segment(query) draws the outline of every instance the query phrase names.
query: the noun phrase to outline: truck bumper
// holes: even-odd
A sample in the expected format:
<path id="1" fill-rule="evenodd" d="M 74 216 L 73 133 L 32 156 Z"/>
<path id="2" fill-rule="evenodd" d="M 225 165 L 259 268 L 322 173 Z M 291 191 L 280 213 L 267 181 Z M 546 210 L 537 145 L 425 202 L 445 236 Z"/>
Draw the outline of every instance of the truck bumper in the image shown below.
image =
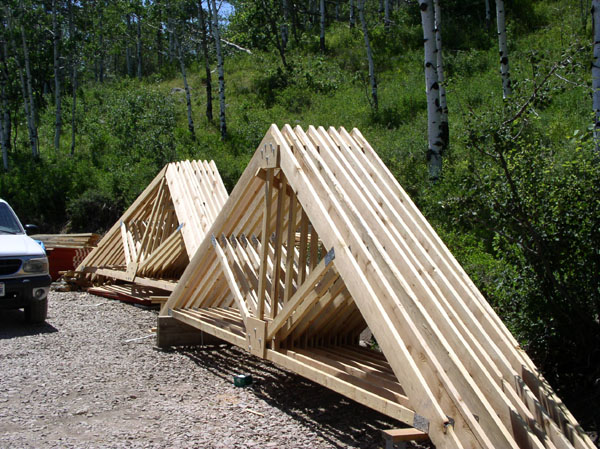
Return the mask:
<path id="1" fill-rule="evenodd" d="M 51 283 L 51 278 L 48 274 L 43 276 L 28 277 L 13 279 L 0 279 L 0 283 L 4 283 L 5 296 L 0 296 L 0 309 L 9 309 L 26 307 L 33 302 L 45 300 Z M 40 288 L 45 289 L 42 295 L 39 291 Z M 37 298 L 34 292 L 38 292 Z"/>

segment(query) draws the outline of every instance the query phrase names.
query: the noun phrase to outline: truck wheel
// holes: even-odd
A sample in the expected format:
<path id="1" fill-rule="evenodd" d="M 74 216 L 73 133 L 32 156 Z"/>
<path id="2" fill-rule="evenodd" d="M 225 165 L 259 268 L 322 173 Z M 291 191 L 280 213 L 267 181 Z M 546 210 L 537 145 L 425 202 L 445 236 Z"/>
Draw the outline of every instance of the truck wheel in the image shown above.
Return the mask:
<path id="1" fill-rule="evenodd" d="M 25 307 L 25 318 L 28 323 L 41 323 L 45 321 L 47 316 L 48 298 L 43 299 L 45 300 L 40 301 L 36 301 L 32 303 L 27 307 Z"/>

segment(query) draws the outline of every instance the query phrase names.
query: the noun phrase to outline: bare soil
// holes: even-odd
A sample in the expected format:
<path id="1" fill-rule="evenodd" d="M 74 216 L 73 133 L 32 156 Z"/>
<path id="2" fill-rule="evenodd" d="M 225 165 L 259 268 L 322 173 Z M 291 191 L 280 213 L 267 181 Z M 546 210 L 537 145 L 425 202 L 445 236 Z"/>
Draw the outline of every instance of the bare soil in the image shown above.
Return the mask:
<path id="1" fill-rule="evenodd" d="M 151 328 L 156 325 L 157 312 L 79 292 L 51 292 L 48 319 L 44 325 L 27 325 L 22 311 L 0 311 L 0 448 L 382 448 L 381 429 L 399 427 L 399 423 L 272 364 L 253 357 L 234 347 L 190 348 L 167 352 L 157 350 Z M 251 386 L 242 388 L 232 385 L 235 374 L 252 374 L 254 381 Z"/>

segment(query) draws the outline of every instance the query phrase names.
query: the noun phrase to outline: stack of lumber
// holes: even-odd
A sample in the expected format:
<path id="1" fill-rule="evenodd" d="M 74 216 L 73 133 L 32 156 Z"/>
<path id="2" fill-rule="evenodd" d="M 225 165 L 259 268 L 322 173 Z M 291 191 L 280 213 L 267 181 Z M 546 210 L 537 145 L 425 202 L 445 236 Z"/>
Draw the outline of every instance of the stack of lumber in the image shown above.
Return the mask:
<path id="1" fill-rule="evenodd" d="M 72 270 L 79 265 L 98 243 L 101 235 L 93 233 L 81 233 L 79 234 L 43 234 L 31 235 L 32 238 L 43 242 L 49 259 L 49 271 L 53 281 L 58 280 L 62 273 Z"/>
<path id="2" fill-rule="evenodd" d="M 77 234 L 39 234 L 31 236 L 34 240 L 42 241 L 47 249 L 58 248 L 56 247 L 65 248 L 85 248 L 98 246 L 97 245 L 100 239 L 100 235 L 93 233 L 81 233 Z"/>
<path id="3" fill-rule="evenodd" d="M 424 432 L 438 448 L 535 449 L 594 448 L 590 440 L 443 243 L 358 130 L 289 127 L 272 125 L 161 311 L 158 321 L 158 345 L 175 321 L 239 346 L 259 357 L 265 358 Z M 373 352 L 358 345 L 359 333 L 368 325 L 383 353 Z"/>
<path id="4" fill-rule="evenodd" d="M 98 287 L 94 292 L 99 293 L 116 288 L 122 299 L 133 297 L 137 302 L 150 303 L 152 296 L 168 296 L 210 227 L 228 196 L 214 162 L 200 161 L 185 161 L 167 164 L 163 169 L 102 239 L 96 247 L 69 276 L 70 283 Z M 111 291 L 111 298 L 115 292 Z"/>

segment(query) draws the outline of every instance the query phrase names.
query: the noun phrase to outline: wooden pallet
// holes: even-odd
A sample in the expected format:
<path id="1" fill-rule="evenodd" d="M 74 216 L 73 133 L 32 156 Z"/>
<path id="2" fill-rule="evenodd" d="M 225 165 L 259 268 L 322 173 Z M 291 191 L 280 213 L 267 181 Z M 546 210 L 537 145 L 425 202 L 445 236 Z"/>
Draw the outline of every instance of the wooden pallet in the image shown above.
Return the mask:
<path id="1" fill-rule="evenodd" d="M 184 161 L 168 164 L 164 168 L 102 239 L 97 246 L 69 276 L 70 282 L 89 286 L 116 285 L 120 283 L 131 284 L 152 289 L 160 289 L 165 295 L 173 290 L 179 277 L 183 272 L 228 196 L 214 162 L 200 161 Z M 138 301 L 145 301 L 145 297 L 139 296 Z"/>
<path id="2" fill-rule="evenodd" d="M 161 313 L 274 362 L 428 434 L 437 448 L 534 449 L 594 448 L 592 443 L 443 243 L 358 130 L 282 127 L 272 125 L 221 211 L 210 228 Z M 358 346 L 358 335 L 368 324 L 384 354 L 378 354 Z"/>

